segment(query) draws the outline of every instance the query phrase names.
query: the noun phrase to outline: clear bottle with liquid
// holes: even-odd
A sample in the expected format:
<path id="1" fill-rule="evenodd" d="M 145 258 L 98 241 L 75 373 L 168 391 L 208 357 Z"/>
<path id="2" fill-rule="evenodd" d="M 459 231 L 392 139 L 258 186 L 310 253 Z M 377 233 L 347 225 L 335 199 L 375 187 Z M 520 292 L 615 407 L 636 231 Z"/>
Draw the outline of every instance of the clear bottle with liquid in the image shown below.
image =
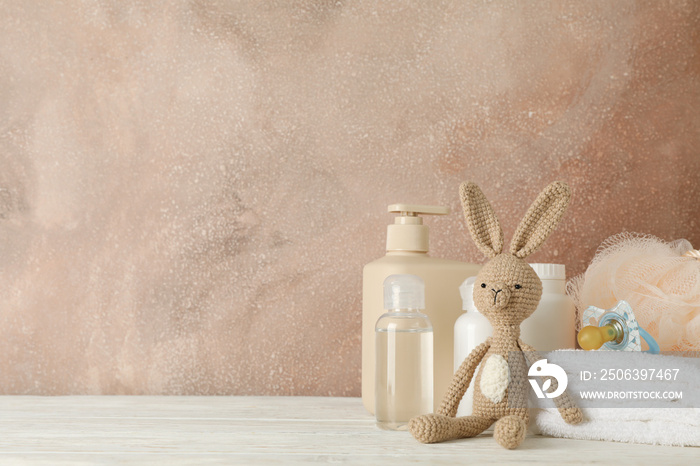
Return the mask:
<path id="1" fill-rule="evenodd" d="M 408 422 L 412 417 L 433 412 L 433 328 L 428 316 L 421 312 L 425 309 L 424 282 L 420 277 L 408 274 L 398 274 L 387 277 L 384 283 L 384 308 L 388 311 L 379 318 L 375 326 L 376 359 L 375 388 L 375 414 L 378 427 L 387 430 L 406 430 Z"/>

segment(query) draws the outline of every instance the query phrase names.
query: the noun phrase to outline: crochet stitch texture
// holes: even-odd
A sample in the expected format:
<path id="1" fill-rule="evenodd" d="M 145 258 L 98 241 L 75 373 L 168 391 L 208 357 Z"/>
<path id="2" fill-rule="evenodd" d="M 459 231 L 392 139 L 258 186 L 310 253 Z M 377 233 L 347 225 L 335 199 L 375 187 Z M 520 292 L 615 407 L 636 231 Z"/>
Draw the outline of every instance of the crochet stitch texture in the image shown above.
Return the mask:
<path id="1" fill-rule="evenodd" d="M 493 328 L 493 336 L 474 349 L 456 372 L 437 412 L 413 418 L 409 423 L 409 430 L 416 439 L 424 443 L 434 443 L 459 438 L 475 437 L 494 423 L 494 437 L 501 446 L 511 449 L 520 445 L 525 437 L 529 420 L 528 397 L 528 367 L 541 358 L 534 349 L 519 338 L 521 322 L 536 310 L 542 293 L 542 282 L 532 268 L 524 259 L 538 249 L 561 220 L 571 197 L 569 186 L 556 181 L 545 188 L 530 207 L 516 230 L 508 253 L 502 252 L 504 241 L 500 224 L 490 204 L 478 186 L 470 181 L 460 186 L 460 196 L 470 234 L 480 251 L 491 259 L 480 271 L 475 282 L 473 297 L 477 309 L 488 318 Z M 583 414 L 566 392 L 553 400 L 564 421 L 570 424 L 579 424 Z M 459 418 L 455 417 L 459 403 L 469 386 L 479 363 L 482 363 L 474 381 L 473 415 Z M 553 392 L 558 387 L 554 378 L 547 392 Z"/>

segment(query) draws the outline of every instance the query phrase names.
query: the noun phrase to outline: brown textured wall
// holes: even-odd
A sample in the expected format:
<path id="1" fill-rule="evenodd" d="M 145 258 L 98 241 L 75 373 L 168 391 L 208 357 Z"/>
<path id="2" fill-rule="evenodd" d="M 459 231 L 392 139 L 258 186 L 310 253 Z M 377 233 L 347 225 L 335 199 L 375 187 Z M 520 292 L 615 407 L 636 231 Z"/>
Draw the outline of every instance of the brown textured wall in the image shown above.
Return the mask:
<path id="1" fill-rule="evenodd" d="M 533 260 L 566 262 L 570 273 L 581 273 L 600 241 L 624 229 L 654 234 L 666 239 L 686 238 L 700 247 L 700 55 L 700 4 L 696 1 L 499 1 L 377 2 L 373 1 L 173 2 L 118 1 L 53 3 L 0 0 L 0 255 L 0 393 L 58 394 L 73 393 L 291 394 L 358 395 L 360 388 L 360 292 L 362 264 L 382 255 L 388 202 L 446 203 L 457 212 L 445 219 L 431 219 L 433 255 L 480 262 L 459 212 L 457 189 L 462 179 L 476 180 L 492 201 L 508 238 L 536 193 L 554 178 L 569 181 L 576 197 L 564 222 Z"/>

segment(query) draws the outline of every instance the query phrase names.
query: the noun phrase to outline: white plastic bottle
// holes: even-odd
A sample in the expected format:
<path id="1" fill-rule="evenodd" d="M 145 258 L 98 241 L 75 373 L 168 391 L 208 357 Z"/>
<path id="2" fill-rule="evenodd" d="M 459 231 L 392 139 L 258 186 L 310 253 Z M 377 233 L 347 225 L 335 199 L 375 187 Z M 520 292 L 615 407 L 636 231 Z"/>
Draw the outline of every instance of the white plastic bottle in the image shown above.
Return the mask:
<path id="1" fill-rule="evenodd" d="M 398 274 L 387 277 L 384 283 L 384 308 L 388 311 L 378 319 L 375 327 L 376 339 L 375 412 L 378 427 L 388 430 L 406 430 L 408 422 L 412 417 L 433 412 L 433 328 L 427 315 L 421 312 L 425 308 L 424 285 L 422 278 L 408 274 Z"/>
<path id="2" fill-rule="evenodd" d="M 375 324 L 383 312 L 383 282 L 391 274 L 413 274 L 423 278 L 425 285 L 425 314 L 429 316 L 434 330 L 434 409 L 437 409 L 451 381 L 453 373 L 453 325 L 461 313 L 462 305 L 458 287 L 465 279 L 478 273 L 480 266 L 457 261 L 434 258 L 428 255 L 428 229 L 420 215 L 446 215 L 449 211 L 447 207 L 401 204 L 389 205 L 388 211 L 399 214 L 393 224 L 387 225 L 386 256 L 365 265 L 363 272 L 362 356 L 362 397 L 365 408 L 373 415 L 375 406 Z"/>
<path id="3" fill-rule="evenodd" d="M 475 307 L 472 294 L 476 277 L 469 277 L 460 287 L 460 291 L 463 303 L 463 310 L 467 311 L 459 317 L 456 322 L 454 328 L 454 371 L 457 371 L 465 358 L 469 355 L 474 348 L 485 341 L 493 332 L 492 326 L 486 317 L 479 312 Z M 474 379 L 472 379 L 470 385 L 461 401 L 457 412 L 457 416 L 466 416 L 472 414 L 472 406 L 474 386 Z M 474 373 L 474 378 L 478 370 L 478 366 Z"/>
<path id="4" fill-rule="evenodd" d="M 521 324 L 521 337 L 524 342 L 532 346 L 539 351 L 551 351 L 561 349 L 574 349 L 576 344 L 575 319 L 575 306 L 572 299 L 566 293 L 566 277 L 565 264 L 534 263 L 530 264 L 542 281 L 543 291 L 539 304 L 535 312 Z"/>

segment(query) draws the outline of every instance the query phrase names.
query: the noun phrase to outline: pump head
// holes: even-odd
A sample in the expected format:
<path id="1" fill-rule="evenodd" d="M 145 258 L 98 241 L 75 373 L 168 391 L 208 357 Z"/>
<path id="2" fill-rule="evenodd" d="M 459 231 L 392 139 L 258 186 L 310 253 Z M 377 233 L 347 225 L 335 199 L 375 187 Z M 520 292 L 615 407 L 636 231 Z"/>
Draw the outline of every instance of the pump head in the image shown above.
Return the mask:
<path id="1" fill-rule="evenodd" d="M 418 205 L 408 204 L 393 204 L 388 206 L 388 212 L 400 214 L 395 219 L 394 224 L 389 225 L 387 231 L 387 241 L 386 248 L 388 252 L 395 251 L 427 253 L 429 244 L 429 230 L 427 226 L 423 224 L 421 215 L 445 215 L 449 214 L 449 208 L 441 206 Z"/>

